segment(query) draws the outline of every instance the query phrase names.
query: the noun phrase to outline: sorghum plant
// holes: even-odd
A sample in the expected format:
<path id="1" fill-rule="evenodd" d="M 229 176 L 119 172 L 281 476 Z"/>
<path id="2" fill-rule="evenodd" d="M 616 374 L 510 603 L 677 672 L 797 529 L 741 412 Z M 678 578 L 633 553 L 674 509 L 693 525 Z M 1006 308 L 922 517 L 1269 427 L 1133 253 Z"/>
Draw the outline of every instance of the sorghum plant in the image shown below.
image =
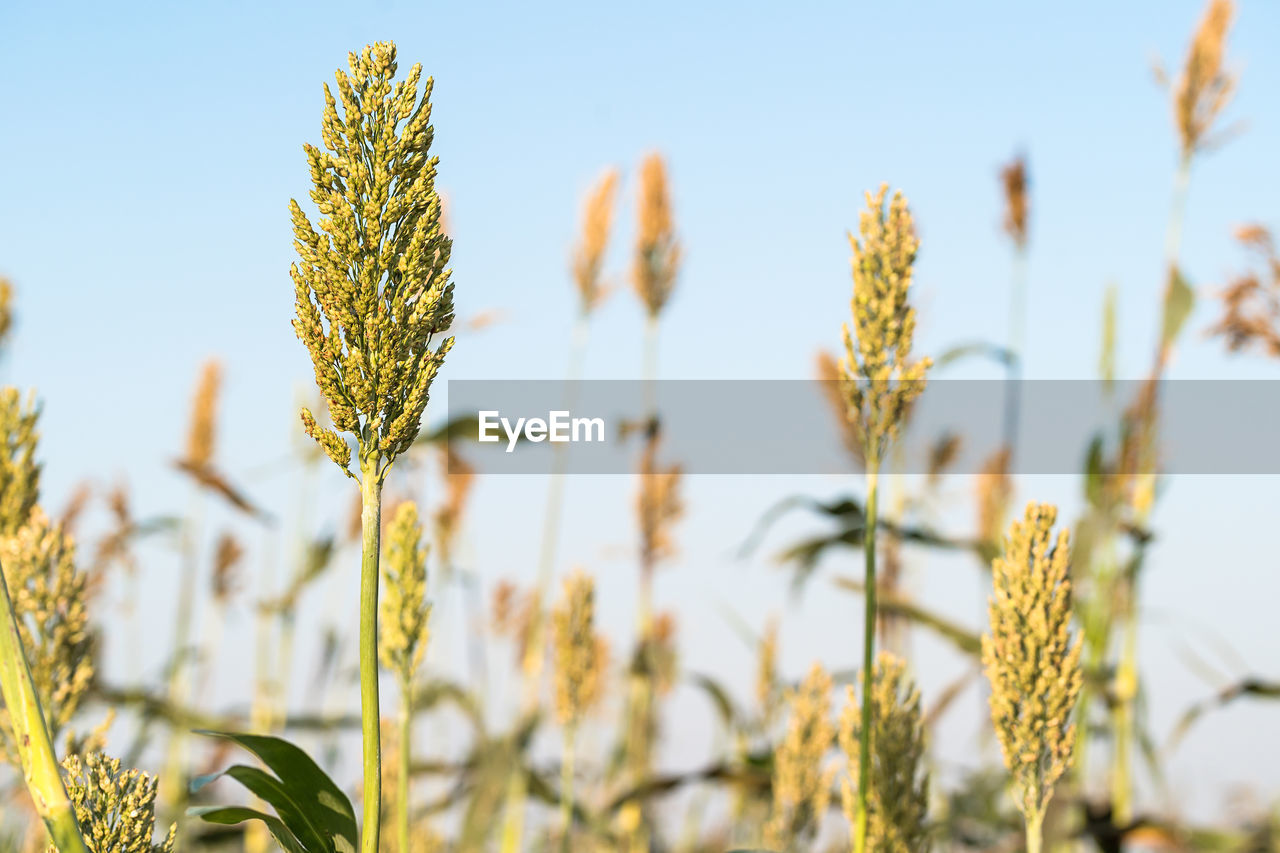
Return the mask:
<path id="1" fill-rule="evenodd" d="M 438 340 L 453 320 L 453 286 L 448 264 L 452 242 L 440 228 L 441 204 L 435 186 L 437 159 L 428 153 L 434 136 L 430 122 L 430 77 L 419 99 L 420 65 L 413 66 L 406 79 L 392 85 L 397 69 L 395 45 L 381 42 L 349 55 L 349 73 L 336 71 L 338 100 L 326 84 L 322 134 L 325 150 L 305 145 L 314 187 L 310 196 L 321 214 L 318 231 L 295 200 L 290 202 L 298 261 L 290 270 L 296 287 L 296 331 L 310 353 L 317 383 L 327 402 L 334 429 L 320 428 L 310 410 L 302 409 L 303 426 L 345 474 L 359 480 L 363 502 L 360 653 L 364 754 L 363 851 L 378 851 L 380 800 L 380 771 L 377 624 L 381 490 L 391 464 L 416 438 L 432 384 L 453 339 Z M 358 473 L 351 470 L 352 448 L 339 433 L 354 436 Z"/>
<path id="2" fill-rule="evenodd" d="M 39 409 L 32 394 L 24 407 L 19 391 L 11 387 L 0 389 L 0 536 L 12 535 L 26 522 L 38 500 L 41 466 L 34 460 L 39 436 L 38 429 Z"/>
<path id="3" fill-rule="evenodd" d="M 855 851 L 866 851 L 867 823 L 867 794 L 870 784 L 871 703 L 866 700 L 872 693 L 876 620 L 876 544 L 878 479 L 881 463 L 923 386 L 930 359 L 910 361 L 916 315 L 907 300 L 919 243 L 906 199 L 900 192 L 895 193 L 886 210 L 887 184 L 874 195 L 866 193 L 867 208 L 860 216 L 859 237 L 849 236 L 852 252 L 853 296 L 851 305 L 853 328 L 844 324 L 845 355 L 839 365 L 840 385 L 844 396 L 847 416 L 860 442 L 866 467 L 867 495 L 863 541 L 866 572 L 861 740 L 855 828 Z"/>
<path id="4" fill-rule="evenodd" d="M 380 619 L 379 652 L 381 664 L 395 675 L 401 693 L 401 705 L 397 738 L 398 765 L 396 779 L 398 788 L 396 818 L 397 840 L 401 851 L 409 850 L 409 815 L 413 682 L 426 648 L 429 636 L 428 622 L 431 606 L 426 600 L 427 577 L 425 548 L 422 543 L 423 533 L 416 504 L 407 500 L 398 507 L 390 526 L 388 547 L 383 564 L 383 590 Z"/>
<path id="5" fill-rule="evenodd" d="M 563 597 L 552 617 L 555 658 L 555 704 L 557 717 L 564 730 L 562 765 L 561 816 L 563 827 L 562 848 L 568 850 L 573 818 L 573 797 L 575 742 L 578 725 L 583 717 L 600 698 L 606 650 L 604 639 L 595 630 L 594 583 L 591 577 L 582 571 L 577 571 L 564 580 Z"/>
<path id="6" fill-rule="evenodd" d="M 786 696 L 789 718 L 784 739 L 775 751 L 773 778 L 773 811 L 765 830 L 766 844 L 772 848 L 789 851 L 809 848 L 804 845 L 813 838 L 828 807 L 836 768 L 822 766 L 837 732 L 830 721 L 832 679 L 819 664 L 814 663 L 805 679 L 797 688 L 788 690 Z"/>
<path id="7" fill-rule="evenodd" d="M 0 347 L 4 344 L 12 327 L 12 318 L 13 288 L 8 279 L 0 277 Z"/>
<path id="8" fill-rule="evenodd" d="M 90 853 L 172 853 L 176 840 L 176 824 L 171 825 L 163 841 L 159 844 L 153 843 L 158 782 L 147 774 L 134 769 L 122 769 L 121 762 L 100 752 L 91 752 L 82 759 L 70 754 L 62 763 L 68 791 Z M 56 849 L 51 845 L 48 853 L 56 853 Z"/>
<path id="9" fill-rule="evenodd" d="M 1051 536 L 1057 510 L 1053 506 L 1033 503 L 1027 506 L 1024 520 L 1012 523 L 1003 554 L 993 562 L 994 593 L 989 606 L 990 632 L 982 637 L 982 659 L 991 687 L 990 703 L 993 722 L 1016 791 L 1015 801 L 1026 822 L 1028 853 L 1039 853 L 1042 845 L 1044 816 L 1057 781 L 1072 763 L 1075 735 L 1072 717 L 1082 684 L 1079 638 L 1073 639 L 1070 627 L 1072 612 L 1069 541 L 1067 530 Z"/>
<path id="10" fill-rule="evenodd" d="M 867 797 L 867 844 L 877 853 L 921 853 L 928 849 L 927 817 L 929 778 L 924 769 L 925 736 L 918 689 L 908 677 L 902 660 L 883 651 L 878 657 L 869 701 L 872 706 L 873 730 L 871 740 L 873 746 L 871 784 Z M 853 686 L 847 686 L 847 702 L 840 718 L 839 741 L 847 759 L 850 774 L 858 773 L 860 765 L 861 713 Z M 858 798 L 849 778 L 842 781 L 842 805 L 852 830 L 856 830 Z M 851 832 L 853 844 L 857 843 L 856 834 Z"/>

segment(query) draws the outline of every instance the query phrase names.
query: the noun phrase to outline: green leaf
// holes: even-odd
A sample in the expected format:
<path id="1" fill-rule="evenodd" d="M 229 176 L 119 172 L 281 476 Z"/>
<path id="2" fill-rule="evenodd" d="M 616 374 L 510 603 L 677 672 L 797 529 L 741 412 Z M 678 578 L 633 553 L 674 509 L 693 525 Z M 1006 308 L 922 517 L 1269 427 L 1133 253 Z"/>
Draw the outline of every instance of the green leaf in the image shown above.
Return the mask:
<path id="1" fill-rule="evenodd" d="M 212 777 L 202 777 L 193 785 L 194 789 L 224 775 L 235 779 L 251 792 L 274 808 L 282 821 L 307 850 L 321 852 L 333 850 L 333 845 L 319 826 L 295 796 L 295 792 L 287 787 L 277 778 L 257 768 L 241 765 L 235 765 Z"/>
<path id="2" fill-rule="evenodd" d="M 214 806 L 188 809 L 188 815 L 199 817 L 206 822 L 222 825 L 234 825 L 252 820 L 261 820 L 286 853 L 309 853 L 278 818 L 246 807 L 232 807 Z"/>
<path id="3" fill-rule="evenodd" d="M 303 750 L 280 738 L 236 733 L 200 731 L 204 735 L 230 740 L 256 755 L 276 776 L 296 808 L 328 838 L 333 853 L 354 853 L 359 845 L 354 809 L 346 795 Z M 283 811 L 280 817 L 288 819 Z"/>
<path id="4" fill-rule="evenodd" d="M 1162 347 L 1167 348 L 1171 346 L 1180 333 L 1194 306 L 1195 292 L 1176 267 L 1170 269 L 1168 286 L 1165 295 L 1163 325 L 1161 339 Z"/>

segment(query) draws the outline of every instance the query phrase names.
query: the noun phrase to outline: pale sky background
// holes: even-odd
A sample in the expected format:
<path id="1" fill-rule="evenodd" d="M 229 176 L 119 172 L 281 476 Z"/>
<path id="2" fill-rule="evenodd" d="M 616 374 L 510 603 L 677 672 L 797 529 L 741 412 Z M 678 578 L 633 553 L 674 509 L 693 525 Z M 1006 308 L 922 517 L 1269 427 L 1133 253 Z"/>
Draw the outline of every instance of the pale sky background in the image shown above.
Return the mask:
<path id="1" fill-rule="evenodd" d="M 1010 251 L 1001 233 L 997 168 L 1019 150 L 1030 156 L 1033 213 L 1027 376 L 1090 379 L 1097 371 L 1101 303 L 1108 282 L 1120 288 L 1120 372 L 1139 376 L 1155 342 L 1162 246 L 1176 148 L 1167 96 L 1152 81 L 1152 59 L 1180 64 L 1201 3 L 955 4 L 711 4 L 168 3 L 94 4 L 10 0 L 0 8 L 1 162 L 7 163 L 0 217 L 0 269 L 18 288 L 19 326 L 0 378 L 41 393 L 46 505 L 57 511 L 80 479 L 129 480 L 138 516 L 184 511 L 191 489 L 168 464 L 181 450 L 191 389 L 202 359 L 218 356 L 227 370 L 218 460 L 282 521 L 273 553 L 285 556 L 297 480 L 267 474 L 298 436 L 295 395 L 310 384 L 310 363 L 292 332 L 291 240 L 286 202 L 309 191 L 302 142 L 319 142 L 322 81 L 367 41 L 395 39 L 403 71 L 418 60 L 435 79 L 436 147 L 452 225 L 459 315 L 501 310 L 504 322 L 459 339 L 441 378 L 560 378 L 575 304 L 566 266 L 582 194 L 603 167 L 620 166 L 625 181 L 609 271 L 622 286 L 594 323 L 585 373 L 594 378 L 639 376 L 642 315 L 625 282 L 637 162 L 651 148 L 669 157 L 686 264 L 661 330 L 663 378 L 808 378 L 816 348 L 837 346 L 850 291 L 845 230 L 856 225 L 862 192 L 888 180 L 910 197 L 923 241 L 916 288 L 921 353 L 1005 334 Z M 1225 677 L 1280 677 L 1274 477 L 1172 481 L 1155 518 L 1161 537 L 1148 568 L 1142 641 L 1154 733 L 1162 743 L 1181 710 L 1221 685 L 1189 669 L 1175 642 L 1219 662 L 1217 634 L 1236 654 L 1217 664 Z M 659 603 L 678 607 L 686 671 L 720 673 L 747 699 L 754 661 L 725 612 L 757 625 L 782 607 L 785 674 L 797 678 L 815 657 L 840 670 L 858 660 L 860 601 L 830 592 L 829 577 L 858 568 L 853 553 L 831 558 L 805 597 L 792 601 L 767 555 L 789 539 L 782 528 L 754 560 L 735 553 L 760 514 L 794 492 L 832 497 L 855 485 L 822 478 L 697 478 L 688 483 L 679 559 L 659 577 Z M 1196 164 L 1182 259 L 1189 279 L 1207 296 L 1245 262 L 1230 233 L 1243 220 L 1280 226 L 1278 6 L 1245 0 L 1228 51 L 1243 80 L 1226 118 L 1248 123 L 1242 136 Z M 1168 760 L 1169 807 L 1207 817 L 1226 811 L 1241 786 L 1272 802 L 1280 789 L 1280 706 L 1243 702 L 1205 720 Z M 629 478 L 571 481 L 562 556 L 599 574 L 602 610 L 619 645 L 629 636 L 633 573 Z M 466 560 L 484 580 L 533 577 L 545 483 L 531 478 L 491 478 L 478 485 L 466 534 Z M 159 670 L 171 629 L 177 562 L 170 550 L 149 549 L 140 606 L 149 623 L 133 655 L 123 627 L 107 624 L 109 672 L 117 682 Z M 983 596 L 973 564 L 912 554 L 912 586 L 922 599 L 977 627 Z M 1200 301 L 1172 376 L 1276 378 L 1277 362 L 1226 356 L 1201 334 L 1217 311 L 1210 298 Z M 298 673 L 306 674 L 330 613 L 354 617 L 357 557 L 349 552 L 317 592 L 300 631 Z M 699 766 L 713 755 L 711 707 L 699 693 L 682 688 L 670 703 L 671 767 Z M 233 612 L 211 697 L 232 706 L 249 696 L 253 624 L 243 603 Z M 948 772 L 977 763 L 978 695 L 963 697 L 934 744 Z M 462 669 L 459 604 L 441 602 L 431 664 L 443 671 Z M 351 485 L 328 469 L 309 526 L 317 531 L 344 524 Z M 926 695 L 937 695 L 962 663 L 922 635 L 916 662 Z M 1065 477 L 1019 482 L 1019 499 L 1060 500 L 1072 519 L 1080 484 Z M 953 478 L 943 522 L 960 533 L 971 525 L 970 481 Z M 249 587 L 258 590 L 271 539 L 250 528 Z M 302 674 L 293 688 L 297 708 L 315 704 Z M 231 519 L 216 506 L 207 515 L 209 537 Z M 950 375 L 991 375 L 977 364 Z"/>

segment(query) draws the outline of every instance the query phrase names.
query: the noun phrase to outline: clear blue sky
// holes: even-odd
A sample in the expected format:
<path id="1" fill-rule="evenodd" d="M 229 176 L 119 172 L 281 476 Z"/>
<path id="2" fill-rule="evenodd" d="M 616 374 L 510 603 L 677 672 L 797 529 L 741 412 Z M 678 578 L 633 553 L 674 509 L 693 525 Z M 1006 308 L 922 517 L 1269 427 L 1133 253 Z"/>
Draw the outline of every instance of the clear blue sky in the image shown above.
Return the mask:
<path id="1" fill-rule="evenodd" d="M 624 193 L 611 272 L 623 275 L 636 162 L 655 147 L 669 157 L 687 262 L 662 330 L 663 377 L 807 378 L 815 349 L 836 346 L 849 292 L 845 230 L 855 224 L 862 192 L 885 180 L 909 194 L 924 240 L 917 285 L 921 351 L 934 353 L 961 339 L 1004 337 L 1009 260 L 999 229 L 998 166 L 1018 150 L 1028 152 L 1034 184 L 1028 376 L 1086 378 L 1096 371 L 1102 294 L 1110 281 L 1120 287 L 1121 373 L 1140 374 L 1153 347 L 1161 254 L 1175 150 L 1168 100 L 1152 81 L 1151 60 L 1180 63 L 1200 2 L 1039 4 L 691 3 L 177 3 L 87 4 L 13 0 L 0 8 L 4 198 L 0 211 L 0 268 L 19 288 L 20 325 L 4 378 L 43 395 L 48 503 L 57 508 L 78 478 L 128 476 L 143 514 L 186 506 L 187 487 L 166 464 L 180 450 L 191 384 L 204 357 L 222 357 L 228 371 L 220 459 L 240 479 L 284 454 L 295 431 L 294 394 L 311 376 L 304 350 L 292 335 L 291 238 L 285 204 L 309 189 L 301 143 L 319 140 L 320 88 L 351 49 L 388 37 L 433 77 L 440 183 L 449 200 L 460 315 L 498 308 L 506 321 L 454 348 L 445 378 L 560 377 L 574 303 L 565 268 L 582 192 L 605 165 L 624 169 Z M 1259 529 L 1273 517 L 1275 481 L 1177 481 L 1160 513 L 1170 539 L 1159 550 L 1152 610 L 1215 624 L 1241 652 L 1248 669 L 1275 677 L 1280 648 L 1270 610 L 1278 589 L 1274 549 Z M 1280 226 L 1280 172 L 1277 168 L 1280 6 L 1245 0 L 1230 46 L 1243 83 L 1227 118 L 1247 122 L 1245 134 L 1196 166 L 1183 256 L 1189 278 L 1208 293 L 1242 263 L 1230 228 L 1249 219 Z M 714 608 L 726 603 L 754 620 L 775 606 L 783 580 L 760 561 L 737 563 L 730 552 L 771 499 L 798 490 L 838 493 L 838 482 L 693 482 L 682 559 L 662 580 L 660 596 L 712 618 L 686 620 L 689 665 L 728 665 L 743 685 L 751 665 Z M 1225 786 L 1240 781 L 1280 790 L 1280 746 L 1256 727 L 1275 732 L 1278 710 L 1238 708 L 1204 724 L 1170 766 L 1176 794 L 1216 811 Z M 483 483 L 471 528 L 475 563 L 485 577 L 531 574 L 538 527 L 519 503 L 541 501 L 540 483 Z M 603 572 L 620 620 L 626 610 L 629 483 L 572 485 L 569 517 L 593 520 L 566 538 L 566 554 Z M 640 368 L 640 312 L 626 291 L 605 305 L 594 328 L 587 375 L 634 378 Z M 821 649 L 835 666 L 855 659 L 848 602 L 822 595 L 784 642 L 792 675 Z M 1211 689 L 1164 650 L 1172 630 L 1153 615 L 1147 637 L 1159 733 L 1186 703 Z M 1203 299 L 1173 376 L 1276 376 L 1276 362 L 1225 358 L 1200 336 L 1215 310 Z M 975 622 L 980 596 L 967 566 L 949 574 L 924 567 L 917 582 L 925 598 L 962 596 Z M 264 481 L 257 493 L 287 518 L 288 485 Z M 922 662 L 927 688 L 939 687 L 953 661 Z M 172 593 L 165 568 L 152 566 L 154 607 Z M 1204 536 L 1191 523 L 1207 515 L 1224 527 Z M 1076 486 L 1064 480 L 1043 489 L 1069 500 Z"/>

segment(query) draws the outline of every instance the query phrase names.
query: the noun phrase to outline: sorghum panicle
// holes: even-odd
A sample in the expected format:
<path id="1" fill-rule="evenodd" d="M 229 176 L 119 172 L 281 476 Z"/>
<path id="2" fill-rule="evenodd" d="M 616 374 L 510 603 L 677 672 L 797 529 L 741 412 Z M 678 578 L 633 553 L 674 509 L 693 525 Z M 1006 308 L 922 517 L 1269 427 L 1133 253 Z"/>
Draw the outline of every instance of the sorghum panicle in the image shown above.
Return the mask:
<path id="1" fill-rule="evenodd" d="M 861 213 L 858 236 L 848 235 L 852 251 L 853 296 L 851 305 L 853 326 L 844 325 L 845 356 L 839 365 L 847 415 L 858 431 L 868 460 L 882 460 L 924 384 L 929 358 L 910 361 L 915 325 L 915 312 L 907 302 L 919 243 L 906 199 L 896 191 L 886 210 L 887 185 L 883 185 L 875 195 L 867 194 L 867 209 Z"/>
<path id="2" fill-rule="evenodd" d="M 295 330 L 311 354 L 316 380 L 327 402 L 334 429 L 321 428 L 306 408 L 302 415 L 305 429 L 347 474 L 352 452 L 338 432 L 353 433 L 359 446 L 361 468 L 381 480 L 388 466 L 416 438 L 433 379 L 454 339 L 434 340 L 453 323 L 453 286 L 447 266 L 452 244 L 440 226 L 441 204 L 435 185 L 437 158 L 428 155 L 433 137 L 430 115 L 431 78 L 418 99 L 421 66 L 415 64 L 404 81 L 392 84 L 397 69 L 395 45 L 383 41 L 348 56 L 350 73 L 336 72 L 338 99 L 324 86 L 323 149 L 305 146 L 314 186 L 310 196 L 321 214 L 317 231 L 295 200 L 290 202 L 298 261 L 290 268 L 296 291 Z"/>
<path id="3" fill-rule="evenodd" d="M 176 824 L 171 825 L 164 840 L 158 844 L 153 843 L 157 786 L 157 780 L 135 769 L 121 769 L 121 762 L 100 752 L 91 752 L 82 759 L 70 754 L 62 763 L 67 789 L 85 842 L 91 853 L 173 853 L 176 839 Z M 57 853 L 56 848 L 50 843 L 47 853 Z"/>
<path id="4" fill-rule="evenodd" d="M 633 284 L 650 317 L 655 318 L 661 313 L 675 285 L 681 256 L 681 246 L 675 235 L 669 186 L 665 164 L 660 155 L 653 153 L 644 158 L 640 172 L 640 193 L 638 209 L 638 229 L 633 270 Z"/>
<path id="5" fill-rule="evenodd" d="M 872 704 L 872 760 L 871 787 L 868 798 L 868 846 L 877 853 L 921 853 L 928 849 L 927 815 L 929 778 L 924 768 L 925 735 L 918 687 L 907 677 L 904 663 L 892 654 L 881 652 L 877 661 L 870 700 Z M 848 686 L 846 704 L 840 719 L 839 742 L 847 758 L 850 777 L 842 783 L 842 806 L 851 826 L 855 823 L 856 803 L 855 783 L 858 775 L 860 710 L 853 687 Z"/>
<path id="6" fill-rule="evenodd" d="M 12 535 L 26 522 L 38 500 L 41 467 L 35 460 L 39 436 L 38 429 L 39 409 L 32 393 L 24 406 L 19 391 L 13 388 L 0 389 L 0 536 Z"/>
<path id="7" fill-rule="evenodd" d="M 1196 32 L 1174 89 L 1174 113 L 1184 159 L 1189 159 L 1195 152 L 1211 142 L 1209 135 L 1214 123 L 1235 92 L 1237 77 L 1224 67 L 1225 43 L 1234 13 L 1234 4 L 1229 0 L 1211 0 Z"/>
<path id="8" fill-rule="evenodd" d="M 589 314 L 598 306 L 606 293 L 601 281 L 601 274 L 604 256 L 612 223 L 613 213 L 619 175 L 616 169 L 609 169 L 601 177 L 587 197 L 584 209 L 580 240 L 573 252 L 572 271 L 575 284 L 578 291 L 582 313 Z"/>
<path id="9" fill-rule="evenodd" d="M 553 641 L 555 656 L 555 703 L 558 720 L 563 724 L 575 724 L 600 699 L 605 650 L 604 639 L 595 631 L 594 604 L 594 580 L 583 571 L 576 571 L 564 580 L 563 598 L 552 614 Z"/>
<path id="10" fill-rule="evenodd" d="M 813 836 L 827 810 L 836 767 L 823 768 L 823 764 L 836 733 L 830 719 L 832 679 L 819 664 L 815 663 L 800 687 L 787 691 L 785 701 L 789 711 L 789 719 L 784 739 L 774 752 L 773 813 L 766 827 L 766 844 L 776 849 L 789 850 Z"/>
<path id="11" fill-rule="evenodd" d="M 383 666 L 398 675 L 405 684 L 409 682 L 420 663 L 428 642 L 429 634 L 428 622 L 431 606 L 426 600 L 427 576 L 426 562 L 427 552 L 422 542 L 423 533 L 416 504 L 410 500 L 400 504 L 395 513 L 388 532 L 386 554 L 381 564 L 383 575 L 379 641 L 379 655 Z"/>
<path id="12" fill-rule="evenodd" d="M 1071 764 L 1075 735 L 1071 718 L 1082 684 L 1079 637 L 1073 640 L 1070 627 L 1072 615 L 1069 539 L 1066 529 L 1052 537 L 1057 508 L 1050 505 L 1030 503 L 1023 520 L 1012 523 L 1002 555 L 993 562 L 994 593 L 989 605 L 990 633 L 982 637 L 982 659 L 991 687 L 990 705 L 995 729 L 1015 784 L 1017 805 L 1025 816 L 1044 815 L 1055 784 Z"/>

